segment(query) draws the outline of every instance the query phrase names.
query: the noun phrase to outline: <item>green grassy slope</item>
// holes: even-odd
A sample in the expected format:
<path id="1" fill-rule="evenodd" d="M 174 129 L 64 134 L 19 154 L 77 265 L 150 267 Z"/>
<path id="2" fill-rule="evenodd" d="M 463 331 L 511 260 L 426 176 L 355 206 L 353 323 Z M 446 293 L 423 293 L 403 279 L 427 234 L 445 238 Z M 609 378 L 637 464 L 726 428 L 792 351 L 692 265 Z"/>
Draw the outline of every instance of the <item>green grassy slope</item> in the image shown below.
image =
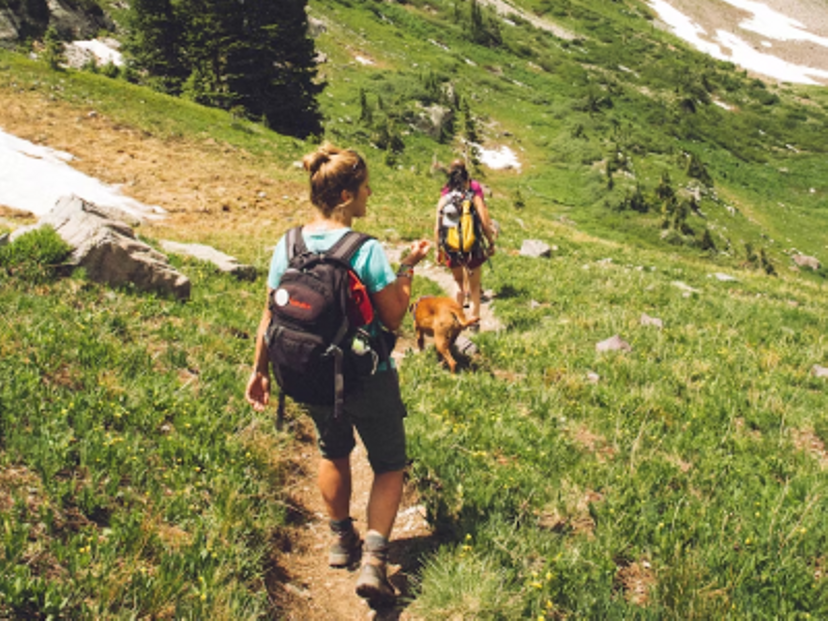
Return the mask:
<path id="1" fill-rule="evenodd" d="M 481 353 L 471 371 L 452 377 L 436 365 L 431 352 L 407 356 L 401 370 L 415 476 L 432 520 L 446 543 L 425 561 L 411 612 L 421 618 L 819 618 L 828 615 L 826 570 L 825 381 L 810 374 L 813 365 L 827 366 L 824 273 L 791 272 L 790 249 L 819 256 L 825 244 L 825 95 L 821 89 L 759 85 L 735 69 L 695 54 L 652 26 L 641 3 L 525 2 L 580 37 L 567 42 L 523 24 L 500 26 L 505 46 L 495 51 L 472 43 L 449 2 L 311 2 L 311 12 L 328 26 L 317 42 L 325 55 L 327 138 L 367 153 L 375 192 L 363 227 L 385 239 L 427 236 L 441 179 L 428 172 L 434 157 L 445 163 L 457 152 L 456 140 L 440 142 L 409 128 L 419 106 L 441 100 L 433 85 L 452 85 L 469 104 L 486 146 L 507 145 L 521 155 L 522 171 L 486 171 L 492 212 L 504 228 L 500 251 L 483 275 L 505 330 L 475 337 Z M 190 261 L 176 262 L 194 281 L 194 299 L 185 304 L 99 287 L 79 275 L 52 281 L 0 270 L 0 537 L 0 616 L 259 618 L 279 616 L 267 594 L 278 592 L 274 535 L 284 521 L 278 454 L 289 438 L 242 402 L 263 283 L 238 283 Z M 212 137 L 277 163 L 279 179 L 303 180 L 289 163 L 314 146 L 236 123 L 227 115 L 86 74 L 57 74 L 3 51 L 1 86 L 94 105 L 116 121 L 174 138 Z M 685 152 L 700 157 L 714 183 L 687 222 L 693 232 L 662 240 L 662 215 L 652 193 L 666 171 L 677 188 L 690 183 Z M 551 259 L 532 260 L 516 255 L 523 240 L 531 236 L 558 246 Z M 373 146 L 389 122 L 405 145 L 397 154 Z M 779 274 L 773 278 L 745 255 L 745 242 L 765 251 Z M 595 344 L 617 334 L 630 343 L 631 352 L 597 353 Z M 618 207 L 639 183 L 649 211 Z M 696 247 L 705 227 L 711 231 L 716 251 Z M 361 122 L 360 89 L 372 108 L 372 122 Z M 605 170 L 610 157 L 619 168 L 609 191 Z M 246 257 L 265 267 L 262 248 L 248 248 Z M 644 314 L 663 320 L 663 329 L 640 324 Z M 736 107 L 731 112 L 705 100 L 708 96 Z"/>
<path id="2" fill-rule="evenodd" d="M 669 174 L 675 190 L 696 182 L 687 175 L 688 154 L 694 154 L 706 168 L 711 191 L 703 194 L 698 206 L 707 219 L 691 217 L 684 245 L 693 245 L 709 227 L 718 251 L 735 260 L 744 260 L 744 243 L 766 247 L 773 259 L 787 267 L 791 262 L 782 254 L 792 248 L 814 255 L 825 247 L 820 236 L 825 213 L 824 156 L 826 142 L 824 94 L 817 88 L 765 85 L 731 66 L 685 49 L 675 38 L 654 28 L 641 2 L 565 2 L 543 15 L 581 36 L 573 41 L 561 40 L 524 22 L 501 26 L 503 44 L 494 50 L 471 43 L 467 3 L 429 2 L 389 3 L 363 2 L 315 2 L 311 14 L 324 20 L 328 30 L 317 42 L 329 58 L 321 71 L 329 85 L 324 99 L 330 135 L 348 143 L 375 138 L 377 121 L 361 122 L 360 92 L 365 94 L 368 106 L 406 131 L 419 105 L 428 105 L 435 99 L 429 81 L 450 88 L 469 103 L 487 147 L 507 146 L 517 152 L 524 165 L 521 174 L 488 172 L 488 180 L 495 192 L 495 208 L 509 209 L 516 200 L 549 217 L 566 215 L 587 232 L 660 247 L 662 205 L 653 194 L 663 173 Z M 396 164 L 421 171 L 434 155 L 447 160 L 451 144 L 437 145 L 413 134 L 405 135 L 406 149 Z M 623 200 L 639 185 L 649 213 L 630 212 Z M 608 160 L 617 170 L 609 191 L 606 170 Z M 375 62 L 368 66 L 354 59 L 361 54 Z M 419 204 L 426 208 L 432 198 L 426 195 Z"/>

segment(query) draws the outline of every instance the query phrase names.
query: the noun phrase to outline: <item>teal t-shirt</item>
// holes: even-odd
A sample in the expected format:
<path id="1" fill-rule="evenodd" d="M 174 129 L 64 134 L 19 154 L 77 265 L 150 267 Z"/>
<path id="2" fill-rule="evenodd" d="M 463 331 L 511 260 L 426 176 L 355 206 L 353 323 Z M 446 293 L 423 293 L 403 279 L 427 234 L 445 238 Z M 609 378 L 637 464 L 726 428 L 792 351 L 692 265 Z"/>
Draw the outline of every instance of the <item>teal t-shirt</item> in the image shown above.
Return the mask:
<path id="1" fill-rule="evenodd" d="M 377 293 L 396 280 L 396 276 L 380 243 L 375 239 L 370 239 L 363 244 L 351 259 L 351 267 L 371 294 Z M 324 252 L 331 248 L 350 228 L 345 227 L 340 229 L 308 232 L 302 231 L 303 239 L 310 252 Z M 275 247 L 271 262 L 267 285 L 272 289 L 276 289 L 281 278 L 288 266 L 284 235 Z M 381 326 L 377 313 L 368 329 L 370 334 L 375 335 L 379 333 Z M 376 369 L 384 371 L 387 367 L 383 362 Z M 391 367 L 395 366 L 392 358 Z"/>

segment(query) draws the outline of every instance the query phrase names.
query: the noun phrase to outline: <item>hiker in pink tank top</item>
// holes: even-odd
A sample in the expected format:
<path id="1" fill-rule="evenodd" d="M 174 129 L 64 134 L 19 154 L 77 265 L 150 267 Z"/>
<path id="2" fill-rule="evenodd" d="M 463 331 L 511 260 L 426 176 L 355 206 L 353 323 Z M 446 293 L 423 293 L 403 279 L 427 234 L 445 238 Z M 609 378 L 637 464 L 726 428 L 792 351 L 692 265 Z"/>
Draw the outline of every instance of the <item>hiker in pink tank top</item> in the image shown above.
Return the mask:
<path id="1" fill-rule="evenodd" d="M 465 306 L 468 299 L 471 305 L 471 318 L 480 318 L 481 282 L 482 264 L 495 253 L 496 229 L 490 217 L 481 185 L 470 177 L 463 160 L 455 160 L 451 165 L 448 172 L 448 182 L 443 188 L 437 205 L 435 227 L 434 233 L 438 250 L 438 262 L 447 266 L 451 271 L 457 286 L 456 297 L 458 303 Z M 458 197 L 463 198 L 468 197 L 473 208 L 475 244 L 470 251 L 459 251 L 451 248 L 447 241 L 447 229 L 459 226 L 462 215 L 457 208 Z"/>

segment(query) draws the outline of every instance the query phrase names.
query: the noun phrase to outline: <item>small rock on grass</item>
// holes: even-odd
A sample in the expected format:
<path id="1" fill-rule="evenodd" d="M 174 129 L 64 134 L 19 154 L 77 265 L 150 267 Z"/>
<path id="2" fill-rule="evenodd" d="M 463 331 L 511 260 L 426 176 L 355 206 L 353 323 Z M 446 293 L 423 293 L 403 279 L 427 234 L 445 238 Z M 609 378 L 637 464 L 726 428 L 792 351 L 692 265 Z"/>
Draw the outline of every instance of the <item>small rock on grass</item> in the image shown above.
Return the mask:
<path id="1" fill-rule="evenodd" d="M 632 347 L 618 335 L 615 335 L 607 339 L 596 344 L 596 349 L 598 352 L 621 351 L 632 352 Z"/>
<path id="2" fill-rule="evenodd" d="M 663 322 L 660 318 L 652 317 L 643 312 L 639 323 L 643 326 L 653 326 L 659 329 L 663 329 Z"/>
<path id="3" fill-rule="evenodd" d="M 813 375 L 818 378 L 828 378 L 828 368 L 818 365 L 814 365 L 811 370 L 812 374 Z"/>

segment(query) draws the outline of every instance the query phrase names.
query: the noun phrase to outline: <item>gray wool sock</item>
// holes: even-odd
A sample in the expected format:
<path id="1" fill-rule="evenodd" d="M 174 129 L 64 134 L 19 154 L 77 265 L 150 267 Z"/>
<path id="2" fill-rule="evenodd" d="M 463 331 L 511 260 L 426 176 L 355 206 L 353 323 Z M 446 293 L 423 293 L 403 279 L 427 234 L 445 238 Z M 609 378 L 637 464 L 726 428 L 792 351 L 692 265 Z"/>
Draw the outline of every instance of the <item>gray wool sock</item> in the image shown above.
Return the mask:
<path id="1" fill-rule="evenodd" d="M 345 533 L 350 532 L 353 528 L 353 520 L 350 516 L 342 520 L 329 520 L 330 529 L 336 533 Z"/>
<path id="2" fill-rule="evenodd" d="M 372 530 L 367 533 L 365 537 L 365 551 L 383 559 L 387 555 L 389 543 L 387 539 L 377 532 Z"/>

